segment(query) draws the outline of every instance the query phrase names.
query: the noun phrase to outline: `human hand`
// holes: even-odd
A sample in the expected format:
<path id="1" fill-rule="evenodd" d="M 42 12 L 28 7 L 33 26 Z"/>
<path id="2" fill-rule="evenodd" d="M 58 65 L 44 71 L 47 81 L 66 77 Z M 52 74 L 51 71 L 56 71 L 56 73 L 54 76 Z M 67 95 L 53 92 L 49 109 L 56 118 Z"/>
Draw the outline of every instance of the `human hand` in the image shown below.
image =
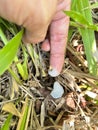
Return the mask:
<path id="1" fill-rule="evenodd" d="M 58 1 L 58 0 L 26 0 L 0 0 L 0 16 L 6 19 L 11 22 L 15 23 L 22 26 L 26 29 L 24 36 L 24 38 L 23 38 L 25 42 L 33 43 L 37 43 L 43 41 L 45 38 L 48 28 L 49 25 L 55 13 Z"/>
<path id="2" fill-rule="evenodd" d="M 44 40 L 49 26 L 50 25 L 50 31 L 49 35 L 50 35 L 49 39 L 45 40 L 43 43 L 42 47 L 45 51 L 46 50 L 50 48 L 50 65 L 55 69 L 57 73 L 54 75 L 50 74 L 52 73 L 49 74 L 53 76 L 57 76 L 60 72 L 62 68 L 64 60 L 64 56 L 66 45 L 69 22 L 69 18 L 61 11 L 65 10 L 69 10 L 70 6 L 70 1 L 72 0 L 65 1 L 67 0 L 45 0 L 41 1 L 37 0 L 29 0 L 29 2 L 26 0 L 0 0 L 0 16 L 6 19 L 19 25 L 22 25 L 26 30 L 24 36 L 24 41 L 32 43 L 36 43 L 40 42 Z M 54 15 L 54 19 L 53 17 Z M 49 24 L 51 23 L 51 25 Z"/>

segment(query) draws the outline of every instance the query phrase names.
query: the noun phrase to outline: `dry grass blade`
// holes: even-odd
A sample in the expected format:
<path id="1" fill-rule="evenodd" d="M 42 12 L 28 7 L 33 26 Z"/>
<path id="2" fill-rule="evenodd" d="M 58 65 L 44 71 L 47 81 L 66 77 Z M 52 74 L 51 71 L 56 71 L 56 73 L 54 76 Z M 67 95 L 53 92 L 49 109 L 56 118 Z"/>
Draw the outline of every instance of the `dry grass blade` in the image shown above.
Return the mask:
<path id="1" fill-rule="evenodd" d="M 62 117 L 64 113 L 64 111 L 61 111 L 58 115 L 55 121 L 55 124 L 58 124 Z"/>
<path id="2" fill-rule="evenodd" d="M 37 116 L 35 110 L 33 111 L 34 113 L 34 120 L 36 127 L 36 129 L 41 130 L 42 130 L 42 129 Z"/>
<path id="3" fill-rule="evenodd" d="M 21 113 L 18 111 L 13 103 L 6 103 L 8 104 L 4 104 L 2 110 L 7 112 L 11 113 L 16 116 L 21 117 Z"/>
<path id="4" fill-rule="evenodd" d="M 36 74 L 34 75 L 39 76 L 40 75 L 39 72 L 39 57 L 34 48 L 34 45 L 33 47 L 29 44 L 28 46 L 27 44 L 27 48 L 29 55 L 30 55 L 33 62 L 36 70 Z"/>
<path id="5" fill-rule="evenodd" d="M 43 101 L 41 107 L 40 119 L 41 127 L 44 127 L 45 115 L 45 105 Z"/>
<path id="6" fill-rule="evenodd" d="M 31 114 L 32 104 L 32 100 L 30 100 L 28 111 L 26 122 L 25 126 L 25 130 L 28 130 L 28 127 Z"/>
<path id="7" fill-rule="evenodd" d="M 16 96 L 14 95 L 19 93 L 19 87 L 15 79 L 13 78 L 12 77 L 12 82 L 11 93 L 10 98 L 12 99 Z"/>

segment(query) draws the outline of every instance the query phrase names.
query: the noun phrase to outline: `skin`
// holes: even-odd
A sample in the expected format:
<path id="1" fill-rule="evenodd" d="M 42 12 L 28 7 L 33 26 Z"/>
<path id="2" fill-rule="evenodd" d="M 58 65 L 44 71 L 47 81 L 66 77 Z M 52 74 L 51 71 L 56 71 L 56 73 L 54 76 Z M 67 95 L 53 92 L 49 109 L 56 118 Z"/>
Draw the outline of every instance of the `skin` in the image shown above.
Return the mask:
<path id="1" fill-rule="evenodd" d="M 50 67 L 51 65 L 53 69 L 54 68 L 60 73 L 62 69 L 64 61 L 64 56 L 66 48 L 67 36 L 68 35 L 69 19 L 63 12 L 63 10 L 69 10 L 70 8 L 71 0 L 40 0 L 42 1 L 36 0 L 29 0 L 29 2 L 26 0 L 0 0 L 0 16 L 9 21 L 17 24 L 18 25 L 23 26 L 25 29 L 24 38 L 23 36 L 23 41 L 27 43 L 34 43 L 43 42 L 42 45 L 42 49 L 46 51 L 49 51 L 50 49 Z M 46 38 L 46 33 L 48 36 L 48 38 Z M 47 33 L 48 30 L 48 35 Z"/>

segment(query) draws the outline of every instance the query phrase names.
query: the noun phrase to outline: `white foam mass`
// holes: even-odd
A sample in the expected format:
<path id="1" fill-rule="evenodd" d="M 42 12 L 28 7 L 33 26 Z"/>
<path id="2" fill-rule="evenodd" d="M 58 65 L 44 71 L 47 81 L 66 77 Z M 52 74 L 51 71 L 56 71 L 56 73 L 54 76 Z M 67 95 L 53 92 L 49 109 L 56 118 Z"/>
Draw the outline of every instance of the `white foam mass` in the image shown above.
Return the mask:
<path id="1" fill-rule="evenodd" d="M 55 83 L 54 81 L 53 89 L 50 94 L 52 97 L 56 99 L 62 97 L 63 93 L 64 95 L 64 91 L 63 87 L 59 84 L 60 83 L 56 81 Z"/>

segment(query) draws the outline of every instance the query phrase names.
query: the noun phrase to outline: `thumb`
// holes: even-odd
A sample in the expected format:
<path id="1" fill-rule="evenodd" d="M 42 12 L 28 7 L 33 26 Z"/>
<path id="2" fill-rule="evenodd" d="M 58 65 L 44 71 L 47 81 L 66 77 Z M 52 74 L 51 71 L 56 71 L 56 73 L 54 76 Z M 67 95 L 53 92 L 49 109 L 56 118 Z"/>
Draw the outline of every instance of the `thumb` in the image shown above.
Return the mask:
<path id="1" fill-rule="evenodd" d="M 48 30 L 48 26 L 44 26 L 44 27 L 38 27 L 38 28 L 35 28 L 34 26 L 32 27 L 31 28 L 29 27 L 29 28 L 27 27 L 24 34 L 23 40 L 25 43 L 38 43 L 44 41 L 45 38 L 47 33 L 47 30 Z M 30 28 L 30 29 L 29 29 Z"/>

